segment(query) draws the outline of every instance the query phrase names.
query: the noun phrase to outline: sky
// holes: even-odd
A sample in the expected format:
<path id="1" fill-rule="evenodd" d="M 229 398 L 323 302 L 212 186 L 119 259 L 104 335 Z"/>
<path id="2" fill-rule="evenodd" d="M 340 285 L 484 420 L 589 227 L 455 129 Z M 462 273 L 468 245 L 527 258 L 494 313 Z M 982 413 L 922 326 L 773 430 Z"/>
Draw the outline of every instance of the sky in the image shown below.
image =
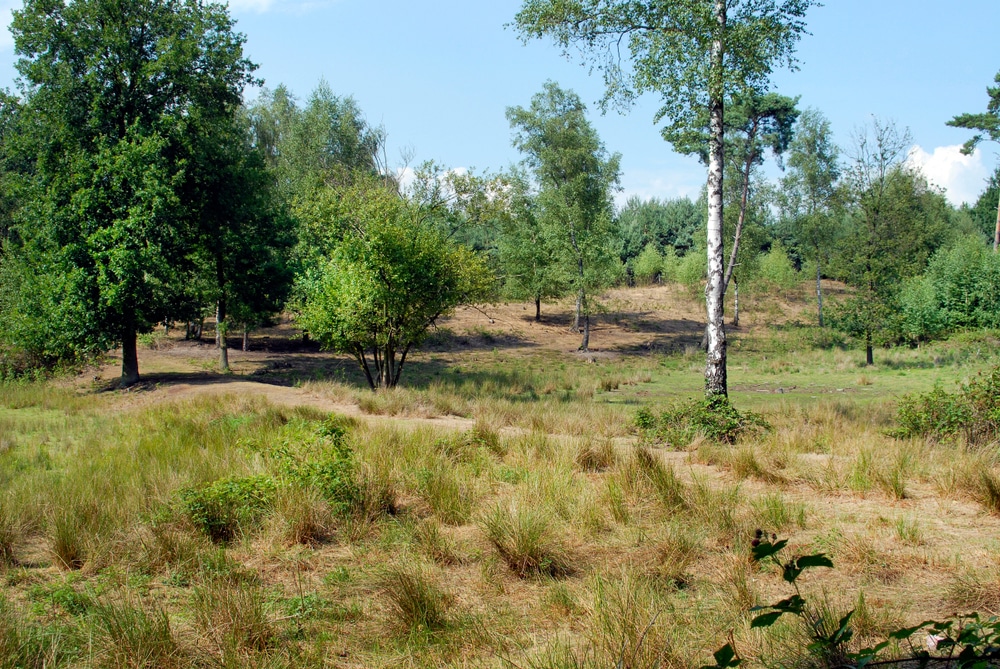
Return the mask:
<path id="1" fill-rule="evenodd" d="M 589 106 L 592 122 L 609 151 L 622 153 L 621 203 L 632 194 L 644 198 L 696 197 L 705 182 L 705 170 L 695 159 L 674 153 L 652 121 L 660 102 L 654 94 L 643 97 L 625 115 L 612 111 L 602 116 L 596 104 L 603 92 L 602 82 L 576 59 L 567 60 L 549 41 L 522 42 L 509 24 L 521 6 L 520 0 L 230 0 L 230 10 L 246 40 L 245 50 L 269 88 L 283 83 L 303 102 L 322 78 L 337 95 L 354 97 L 371 125 L 382 125 L 388 133 L 388 162 L 399 170 L 431 159 L 451 169 L 500 170 L 520 160 L 504 113 L 508 106 L 526 106 L 548 79 L 575 90 Z M 944 125 L 957 113 L 986 111 L 987 88 L 1000 68 L 1000 43 L 995 36 L 1000 17 L 1000 0 L 826 0 L 824 6 L 812 8 L 806 18 L 809 32 L 797 46 L 798 70 L 776 72 L 771 89 L 788 96 L 801 96 L 799 106 L 816 108 L 830 120 L 837 143 L 848 156 L 853 139 L 874 116 L 911 132 L 911 161 L 956 204 L 975 201 L 1000 159 L 1000 145 L 987 143 L 974 156 L 962 156 L 958 150 L 971 133 Z M 15 52 L 9 31 L 0 32 L 0 88 L 16 88 Z M 3 23 L 21 2 L 0 0 Z M 781 174 L 773 165 L 766 172 L 773 177 Z"/>

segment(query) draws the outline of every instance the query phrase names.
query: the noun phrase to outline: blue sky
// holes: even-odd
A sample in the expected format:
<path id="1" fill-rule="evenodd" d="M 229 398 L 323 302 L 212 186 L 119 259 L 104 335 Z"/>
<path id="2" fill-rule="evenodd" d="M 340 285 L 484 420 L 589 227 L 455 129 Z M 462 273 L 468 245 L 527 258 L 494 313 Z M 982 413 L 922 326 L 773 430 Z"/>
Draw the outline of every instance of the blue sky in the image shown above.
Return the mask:
<path id="1" fill-rule="evenodd" d="M 383 124 L 388 133 L 390 163 L 399 163 L 404 152 L 412 153 L 411 165 L 431 158 L 451 168 L 501 169 L 520 158 L 510 145 L 511 133 L 504 114 L 507 106 L 526 105 L 548 78 L 576 91 L 591 107 L 593 122 L 609 150 L 623 153 L 622 195 L 669 197 L 698 194 L 705 172 L 695 160 L 674 154 L 651 121 L 658 105 L 655 96 L 644 97 L 626 116 L 613 112 L 601 117 L 595 105 L 602 92 L 600 80 L 574 61 L 567 61 L 547 41 L 522 45 L 514 31 L 506 27 L 520 7 L 519 0 L 435 0 L 431 2 L 388 0 L 234 0 L 229 4 L 239 30 L 247 35 L 247 50 L 269 87 L 283 83 L 304 100 L 322 77 L 338 95 L 353 95 L 372 124 Z M 1000 43 L 994 35 L 1000 20 L 999 0 L 955 0 L 949 3 L 920 0 L 827 0 L 825 6 L 812 8 L 806 22 L 811 33 L 799 44 L 799 71 L 777 73 L 774 89 L 787 95 L 801 95 L 800 106 L 820 109 L 831 121 L 838 143 L 848 150 L 854 131 L 876 115 L 911 130 L 915 158 L 932 181 L 947 189 L 951 201 L 974 200 L 997 163 L 999 146 L 987 145 L 976 157 L 960 157 L 957 148 L 969 134 L 944 125 L 955 113 L 985 111 L 987 86 L 1000 68 Z M 0 87 L 13 87 L 15 58 L 9 33 L 0 34 Z M 3 14 L 19 3 L 0 0 Z"/>

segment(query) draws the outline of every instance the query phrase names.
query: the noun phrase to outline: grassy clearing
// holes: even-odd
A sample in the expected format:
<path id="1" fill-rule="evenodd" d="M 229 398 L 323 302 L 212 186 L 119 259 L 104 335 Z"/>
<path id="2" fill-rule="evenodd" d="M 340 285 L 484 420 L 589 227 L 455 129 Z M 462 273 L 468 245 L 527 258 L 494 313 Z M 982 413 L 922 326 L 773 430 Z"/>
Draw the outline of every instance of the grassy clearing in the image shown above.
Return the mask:
<path id="1" fill-rule="evenodd" d="M 700 393 L 701 355 L 678 346 L 671 355 L 625 354 L 589 359 L 546 349 L 508 347 L 490 333 L 496 349 L 428 350 L 417 356 L 412 387 L 374 395 L 344 381 L 313 379 L 286 391 L 357 409 L 355 418 L 330 418 L 330 411 L 246 394 L 195 394 L 172 400 L 156 388 L 140 395 L 99 393 L 64 382 L 0 387 L 0 666 L 49 667 L 345 667 L 698 667 L 731 634 L 751 666 L 806 661 L 804 631 L 786 622 L 763 631 L 749 628 L 752 607 L 788 596 L 779 572 L 751 566 L 748 549 L 756 530 L 789 538 L 793 553 L 825 551 L 837 566 L 803 577 L 802 589 L 832 621 L 854 607 L 858 644 L 898 626 L 963 610 L 997 611 L 1000 460 L 995 447 L 892 436 L 898 394 L 967 379 L 996 355 L 983 338 L 959 338 L 922 349 L 882 352 L 874 369 L 860 368 L 858 351 L 818 347 L 816 330 L 791 324 L 769 334 L 756 328 L 735 336 L 732 377 L 736 406 L 761 412 L 771 428 L 739 435 L 731 445 L 690 434 L 683 444 L 640 443 L 633 425 L 637 408 L 657 410 Z"/>

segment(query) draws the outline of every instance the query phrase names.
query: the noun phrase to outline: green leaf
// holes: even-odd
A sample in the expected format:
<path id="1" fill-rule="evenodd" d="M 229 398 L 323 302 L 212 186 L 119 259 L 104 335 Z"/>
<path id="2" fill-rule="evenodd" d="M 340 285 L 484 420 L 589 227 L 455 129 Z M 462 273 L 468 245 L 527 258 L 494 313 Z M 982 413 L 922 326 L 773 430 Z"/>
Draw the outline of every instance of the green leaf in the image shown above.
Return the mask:
<path id="1" fill-rule="evenodd" d="M 783 539 L 773 543 L 764 541 L 757 545 L 752 547 L 752 559 L 756 562 L 760 562 L 767 558 L 775 555 L 787 545 L 788 541 Z"/>

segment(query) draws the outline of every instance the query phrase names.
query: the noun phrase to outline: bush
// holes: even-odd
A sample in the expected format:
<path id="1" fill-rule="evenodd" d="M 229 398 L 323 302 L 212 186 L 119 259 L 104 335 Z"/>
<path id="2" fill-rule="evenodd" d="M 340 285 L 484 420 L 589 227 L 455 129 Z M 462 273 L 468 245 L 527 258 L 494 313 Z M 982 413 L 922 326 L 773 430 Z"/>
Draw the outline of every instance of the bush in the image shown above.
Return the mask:
<path id="1" fill-rule="evenodd" d="M 226 478 L 200 488 L 187 488 L 179 492 L 184 512 L 197 527 L 203 531 L 215 542 L 231 541 L 238 533 L 257 523 L 265 512 L 272 507 L 276 488 L 274 480 L 265 475 L 239 478 Z"/>
<path id="2" fill-rule="evenodd" d="M 634 262 L 634 273 L 637 284 L 648 284 L 656 282 L 661 276 L 663 271 L 664 260 L 655 243 L 649 241 Z"/>
<path id="3" fill-rule="evenodd" d="M 957 393 L 948 393 L 938 386 L 928 393 L 906 396 L 901 400 L 897 413 L 898 429 L 892 433 L 901 438 L 921 436 L 946 441 L 961 439 L 967 444 L 974 446 L 982 446 L 995 443 L 1000 439 L 1000 366 L 996 366 L 988 375 L 981 375 L 967 384 L 961 384 Z"/>
<path id="4" fill-rule="evenodd" d="M 775 243 L 768 252 L 760 259 L 757 274 L 754 281 L 766 289 L 779 290 L 785 290 L 793 288 L 801 281 L 801 276 L 795 270 L 784 248 L 779 244 Z"/>
<path id="5" fill-rule="evenodd" d="M 647 408 L 640 409 L 635 416 L 635 423 L 643 439 L 662 442 L 674 448 L 687 446 L 698 436 L 720 443 L 733 444 L 742 436 L 768 430 L 769 426 L 762 416 L 753 412 L 738 412 L 726 397 L 719 395 L 674 405 L 664 410 L 658 418 Z"/>

